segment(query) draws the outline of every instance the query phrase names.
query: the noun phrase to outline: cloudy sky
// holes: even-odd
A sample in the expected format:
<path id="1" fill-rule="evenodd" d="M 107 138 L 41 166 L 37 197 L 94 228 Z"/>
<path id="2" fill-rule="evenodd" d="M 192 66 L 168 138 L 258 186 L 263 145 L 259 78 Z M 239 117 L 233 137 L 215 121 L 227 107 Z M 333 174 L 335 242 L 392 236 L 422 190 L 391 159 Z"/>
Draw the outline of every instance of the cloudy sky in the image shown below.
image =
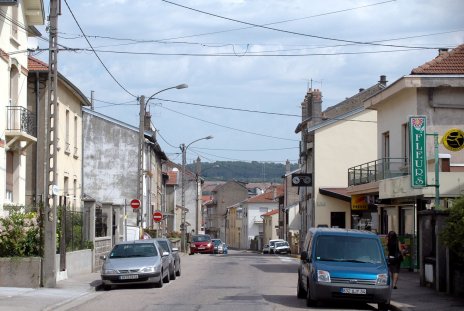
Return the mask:
<path id="1" fill-rule="evenodd" d="M 95 111 L 138 127 L 139 109 L 137 98 L 143 95 L 148 98 L 158 91 L 184 83 L 189 85 L 186 89 L 170 89 L 156 95 L 147 105 L 162 148 L 171 160 L 180 163 L 179 146 L 212 134 L 213 139 L 196 142 L 188 147 L 187 158 L 189 163 L 199 156 L 205 162 L 236 160 L 280 162 L 297 161 L 299 137 L 294 131 L 301 118 L 301 103 L 309 87 L 322 90 L 324 109 L 378 82 L 380 75 L 386 75 L 390 84 L 408 73 L 414 68 L 436 57 L 439 48 L 452 48 L 464 42 L 464 1 L 458 0 L 234 0 L 62 0 L 62 13 L 59 17 L 59 43 L 63 48 L 58 57 L 58 70 L 75 84 L 88 98 L 93 90 Z M 41 51 L 35 56 L 48 63 L 48 51 Z M 45 40 L 39 40 L 40 47 L 45 49 L 49 46 Z M 49 37 L 45 27 L 40 27 L 43 37 Z"/>

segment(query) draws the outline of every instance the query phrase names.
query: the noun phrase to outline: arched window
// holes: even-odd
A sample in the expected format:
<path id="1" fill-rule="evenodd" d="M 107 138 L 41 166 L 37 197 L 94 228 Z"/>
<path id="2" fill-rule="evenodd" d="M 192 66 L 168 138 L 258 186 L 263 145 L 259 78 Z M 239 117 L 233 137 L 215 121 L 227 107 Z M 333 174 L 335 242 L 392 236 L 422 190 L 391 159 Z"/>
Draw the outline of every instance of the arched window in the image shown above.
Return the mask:
<path id="1" fill-rule="evenodd" d="M 10 105 L 14 106 L 19 104 L 18 103 L 18 95 L 19 89 L 18 91 L 19 79 L 19 70 L 17 66 L 18 65 L 13 64 L 11 67 L 10 72 Z"/>

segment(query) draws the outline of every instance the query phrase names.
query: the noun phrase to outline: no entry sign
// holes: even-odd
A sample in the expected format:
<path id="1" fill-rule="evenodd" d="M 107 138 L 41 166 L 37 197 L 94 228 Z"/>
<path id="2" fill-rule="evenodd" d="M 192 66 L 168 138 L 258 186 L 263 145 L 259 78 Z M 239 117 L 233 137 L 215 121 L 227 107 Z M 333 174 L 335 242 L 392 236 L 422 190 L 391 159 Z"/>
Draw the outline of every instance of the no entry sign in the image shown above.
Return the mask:
<path id="1" fill-rule="evenodd" d="M 131 200 L 130 205 L 133 209 L 137 209 L 139 208 L 141 204 L 140 200 L 136 199 L 132 199 L 134 200 Z"/>
<path id="2" fill-rule="evenodd" d="M 163 214 L 159 211 L 155 211 L 153 214 L 153 220 L 156 222 L 160 222 L 162 220 L 163 216 Z"/>

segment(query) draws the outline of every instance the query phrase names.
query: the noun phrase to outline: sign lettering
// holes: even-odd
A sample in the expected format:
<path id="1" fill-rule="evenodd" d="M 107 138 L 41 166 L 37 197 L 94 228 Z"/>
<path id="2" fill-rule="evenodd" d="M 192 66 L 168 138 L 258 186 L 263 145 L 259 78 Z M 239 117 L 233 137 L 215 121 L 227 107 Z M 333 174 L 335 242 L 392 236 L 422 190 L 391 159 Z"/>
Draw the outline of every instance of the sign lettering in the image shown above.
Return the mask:
<path id="1" fill-rule="evenodd" d="M 411 116 L 409 120 L 411 156 L 410 163 L 411 173 L 411 187 L 418 188 L 425 187 L 427 182 L 427 170 L 426 147 L 426 116 Z"/>

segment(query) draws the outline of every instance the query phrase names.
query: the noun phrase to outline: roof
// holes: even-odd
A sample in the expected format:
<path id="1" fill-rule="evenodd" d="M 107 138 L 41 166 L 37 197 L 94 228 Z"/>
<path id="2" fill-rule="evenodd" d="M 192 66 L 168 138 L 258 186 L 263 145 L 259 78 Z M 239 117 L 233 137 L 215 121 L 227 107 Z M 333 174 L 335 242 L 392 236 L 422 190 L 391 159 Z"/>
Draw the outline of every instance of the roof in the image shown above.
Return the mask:
<path id="1" fill-rule="evenodd" d="M 347 188 L 319 188 L 319 193 L 325 195 L 344 201 L 349 202 L 351 202 L 351 197 L 352 196 L 348 195 Z"/>
<path id="2" fill-rule="evenodd" d="M 283 185 L 276 185 L 268 188 L 268 191 L 262 194 L 252 197 L 245 201 L 245 202 L 250 203 L 269 203 L 276 202 L 278 197 L 282 195 L 284 191 Z"/>
<path id="3" fill-rule="evenodd" d="M 271 216 L 277 214 L 278 214 L 279 210 L 277 209 L 273 209 L 275 210 L 272 210 L 266 213 L 262 214 L 262 216 Z"/>
<path id="4" fill-rule="evenodd" d="M 168 171 L 167 173 L 169 177 L 167 183 L 166 181 L 166 185 L 176 185 L 178 184 L 177 179 L 177 173 L 179 172 L 175 171 Z"/>
<path id="5" fill-rule="evenodd" d="M 412 70 L 410 74 L 417 75 L 424 75 L 422 74 L 431 75 L 456 74 L 464 74 L 464 43 L 449 51 L 445 50 L 440 50 L 438 56 L 434 59 Z"/>

